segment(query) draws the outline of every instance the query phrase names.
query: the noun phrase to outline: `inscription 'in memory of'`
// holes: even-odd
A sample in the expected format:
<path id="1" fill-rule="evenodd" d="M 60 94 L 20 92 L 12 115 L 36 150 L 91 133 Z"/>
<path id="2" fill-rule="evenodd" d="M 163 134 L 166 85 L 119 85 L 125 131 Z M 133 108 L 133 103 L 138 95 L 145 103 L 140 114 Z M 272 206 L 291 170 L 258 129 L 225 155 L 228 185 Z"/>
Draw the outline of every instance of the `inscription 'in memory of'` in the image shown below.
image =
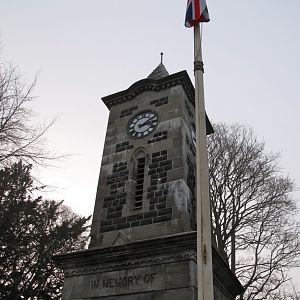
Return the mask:
<path id="1" fill-rule="evenodd" d="M 147 273 L 144 275 L 137 275 L 118 277 L 106 278 L 102 279 L 92 280 L 90 283 L 90 289 L 93 290 L 101 288 L 117 288 L 128 287 L 138 285 L 143 283 L 145 284 L 149 284 L 153 282 L 157 273 Z"/>

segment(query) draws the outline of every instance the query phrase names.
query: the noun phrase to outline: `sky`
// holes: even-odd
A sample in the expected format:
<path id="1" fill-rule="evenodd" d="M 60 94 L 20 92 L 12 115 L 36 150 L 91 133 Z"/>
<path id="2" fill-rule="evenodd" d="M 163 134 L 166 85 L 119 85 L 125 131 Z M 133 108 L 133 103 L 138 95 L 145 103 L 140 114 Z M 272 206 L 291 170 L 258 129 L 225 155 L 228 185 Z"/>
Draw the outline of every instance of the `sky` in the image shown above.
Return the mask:
<path id="1" fill-rule="evenodd" d="M 25 81 L 30 83 L 37 77 L 32 107 L 36 114 L 34 122 L 40 123 L 56 121 L 47 134 L 47 148 L 57 154 L 71 154 L 65 159 L 55 162 L 54 166 L 39 169 L 39 178 L 46 184 L 52 187 L 48 197 L 53 199 L 62 200 L 76 212 L 87 216 L 92 215 L 109 111 L 102 102 L 101 97 L 126 89 L 135 82 L 148 76 L 160 61 L 160 52 L 164 52 L 164 63 L 170 74 L 186 69 L 193 81 L 193 30 L 184 27 L 186 0 L 132 0 L 128 1 L 114 0 L 109 1 L 99 0 L 0 0 L 0 38 L 2 46 L 0 58 L 17 66 Z M 281 153 L 280 164 L 283 172 L 295 180 L 296 186 L 300 185 L 299 131 L 300 91 L 300 0 L 281 1 L 277 0 L 207 0 L 211 21 L 203 26 L 202 44 L 203 50 L 206 111 L 213 122 L 239 123 L 251 126 L 258 137 L 266 143 L 267 150 Z M 299 198 L 300 193 L 296 192 L 294 197 Z"/>

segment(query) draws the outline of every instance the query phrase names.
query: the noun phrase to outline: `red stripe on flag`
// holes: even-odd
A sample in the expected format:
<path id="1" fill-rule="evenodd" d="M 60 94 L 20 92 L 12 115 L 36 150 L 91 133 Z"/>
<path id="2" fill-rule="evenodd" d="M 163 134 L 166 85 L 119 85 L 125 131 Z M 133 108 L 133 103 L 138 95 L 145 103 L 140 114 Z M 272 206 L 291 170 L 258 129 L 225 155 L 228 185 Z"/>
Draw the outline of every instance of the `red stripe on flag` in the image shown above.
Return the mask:
<path id="1" fill-rule="evenodd" d="M 201 19 L 200 18 L 200 0 L 194 0 L 194 10 L 195 10 L 194 12 L 195 16 L 195 20 Z"/>

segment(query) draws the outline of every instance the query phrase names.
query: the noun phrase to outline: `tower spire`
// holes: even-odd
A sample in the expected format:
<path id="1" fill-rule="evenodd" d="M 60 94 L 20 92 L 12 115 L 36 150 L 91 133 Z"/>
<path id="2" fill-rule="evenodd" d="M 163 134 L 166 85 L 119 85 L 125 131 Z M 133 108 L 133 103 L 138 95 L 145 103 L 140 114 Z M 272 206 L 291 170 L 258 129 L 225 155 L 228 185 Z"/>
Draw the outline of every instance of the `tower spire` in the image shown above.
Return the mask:
<path id="1" fill-rule="evenodd" d="M 163 63 L 163 52 L 160 53 L 161 59 L 160 64 L 156 67 L 148 77 L 149 79 L 153 79 L 157 80 L 162 78 L 168 76 L 169 74 Z"/>

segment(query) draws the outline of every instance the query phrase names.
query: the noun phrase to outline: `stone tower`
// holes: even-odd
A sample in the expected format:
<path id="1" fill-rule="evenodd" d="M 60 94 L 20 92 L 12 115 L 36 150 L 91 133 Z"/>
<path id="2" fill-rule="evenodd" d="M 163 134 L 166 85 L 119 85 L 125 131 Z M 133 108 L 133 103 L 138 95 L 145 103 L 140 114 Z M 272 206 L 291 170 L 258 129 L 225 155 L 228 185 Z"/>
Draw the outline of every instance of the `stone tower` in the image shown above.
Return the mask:
<path id="1" fill-rule="evenodd" d="M 89 249 L 79 252 L 55 257 L 57 263 L 64 269 L 66 280 L 62 299 L 82 299 L 165 300 L 171 297 L 175 300 L 197 299 L 196 235 L 195 196 L 195 135 L 194 112 L 194 88 L 186 71 L 170 75 L 162 63 L 146 78 L 135 83 L 126 90 L 101 98 L 110 111 L 93 216 Z M 215 299 L 233 299 L 241 290 L 241 286 L 229 270 L 227 265 L 213 248 Z M 207 134 L 214 132 L 207 117 Z"/>
<path id="2" fill-rule="evenodd" d="M 195 149 L 193 138 L 195 134 L 194 113 L 194 89 L 185 71 L 169 75 L 162 63 L 148 77 L 134 84 L 127 90 L 102 98 L 110 112 L 105 142 L 99 181 L 93 218 L 90 248 L 98 246 L 105 247 L 128 242 L 132 242 L 187 232 L 195 230 Z M 212 128 L 208 120 L 208 132 L 212 133 Z"/>

